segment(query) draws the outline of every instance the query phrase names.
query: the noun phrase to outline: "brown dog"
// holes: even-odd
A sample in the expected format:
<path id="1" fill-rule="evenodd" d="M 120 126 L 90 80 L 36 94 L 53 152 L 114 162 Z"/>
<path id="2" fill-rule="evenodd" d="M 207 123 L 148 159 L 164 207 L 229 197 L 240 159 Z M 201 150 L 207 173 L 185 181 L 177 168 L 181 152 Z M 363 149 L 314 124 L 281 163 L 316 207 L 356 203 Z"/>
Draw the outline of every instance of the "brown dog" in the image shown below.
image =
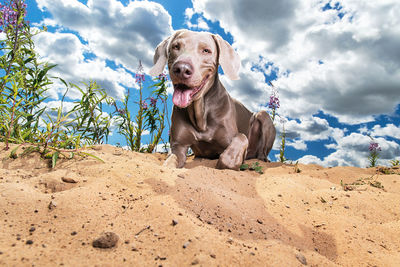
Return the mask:
<path id="1" fill-rule="evenodd" d="M 256 158 L 266 161 L 275 139 L 276 131 L 269 115 L 264 111 L 253 113 L 240 103 L 231 97 L 221 83 L 218 76 L 218 68 L 220 64 L 226 76 L 232 80 L 239 79 L 238 73 L 240 66 L 240 59 L 232 47 L 218 35 L 202 32 L 194 32 L 186 30 L 179 30 L 159 44 L 154 55 L 154 65 L 149 73 L 154 76 L 159 75 L 167 63 L 171 80 L 174 86 L 173 101 L 174 105 L 170 133 L 171 153 L 164 164 L 168 166 L 181 168 L 185 165 L 187 151 L 190 146 L 196 157 L 203 157 L 213 159 L 219 158 L 216 168 L 238 169 L 245 159 Z"/>

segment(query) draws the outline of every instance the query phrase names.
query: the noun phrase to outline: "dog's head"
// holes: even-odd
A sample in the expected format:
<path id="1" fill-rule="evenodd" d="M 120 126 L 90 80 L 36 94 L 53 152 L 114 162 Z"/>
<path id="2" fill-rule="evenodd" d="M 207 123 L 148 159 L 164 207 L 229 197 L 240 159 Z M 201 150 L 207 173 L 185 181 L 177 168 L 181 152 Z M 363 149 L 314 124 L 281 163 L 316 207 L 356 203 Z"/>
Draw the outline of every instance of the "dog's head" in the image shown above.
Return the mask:
<path id="1" fill-rule="evenodd" d="M 168 62 L 169 73 L 174 87 L 173 102 L 177 107 L 185 108 L 193 102 L 204 96 L 212 86 L 218 71 L 218 65 L 221 65 L 224 72 L 227 77 L 233 80 L 239 79 L 238 73 L 240 66 L 240 58 L 231 46 L 218 35 L 205 32 L 195 32 L 187 30 L 179 30 L 159 44 L 155 50 L 154 61 L 154 65 L 148 74 L 155 76 L 160 75 Z"/>

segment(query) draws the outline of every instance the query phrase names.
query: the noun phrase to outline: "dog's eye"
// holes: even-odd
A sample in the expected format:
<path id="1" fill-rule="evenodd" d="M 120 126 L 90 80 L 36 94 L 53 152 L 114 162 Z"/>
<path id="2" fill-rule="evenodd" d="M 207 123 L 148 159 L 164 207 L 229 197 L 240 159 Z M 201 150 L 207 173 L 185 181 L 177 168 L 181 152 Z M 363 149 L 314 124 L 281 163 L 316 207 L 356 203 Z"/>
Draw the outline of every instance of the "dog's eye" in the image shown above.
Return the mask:
<path id="1" fill-rule="evenodd" d="M 203 49 L 203 53 L 208 54 L 212 53 L 211 52 L 211 50 L 206 48 L 207 49 Z"/>
<path id="2" fill-rule="evenodd" d="M 172 47 L 173 50 L 179 50 L 180 48 L 180 47 L 179 43 L 175 43 L 177 44 L 173 44 Z"/>

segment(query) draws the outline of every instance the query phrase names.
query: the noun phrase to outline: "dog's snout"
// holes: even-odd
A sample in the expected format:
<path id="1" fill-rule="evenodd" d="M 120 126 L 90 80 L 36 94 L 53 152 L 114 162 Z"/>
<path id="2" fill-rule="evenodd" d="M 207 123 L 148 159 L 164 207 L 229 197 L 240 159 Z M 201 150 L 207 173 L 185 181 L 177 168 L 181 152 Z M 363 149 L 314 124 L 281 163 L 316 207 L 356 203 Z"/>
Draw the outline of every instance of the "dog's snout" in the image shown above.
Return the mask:
<path id="1" fill-rule="evenodd" d="M 192 77 L 193 73 L 193 68 L 191 64 L 184 62 L 178 62 L 176 63 L 175 63 L 172 70 L 174 74 L 175 75 L 180 78 L 183 79 L 188 79 Z"/>

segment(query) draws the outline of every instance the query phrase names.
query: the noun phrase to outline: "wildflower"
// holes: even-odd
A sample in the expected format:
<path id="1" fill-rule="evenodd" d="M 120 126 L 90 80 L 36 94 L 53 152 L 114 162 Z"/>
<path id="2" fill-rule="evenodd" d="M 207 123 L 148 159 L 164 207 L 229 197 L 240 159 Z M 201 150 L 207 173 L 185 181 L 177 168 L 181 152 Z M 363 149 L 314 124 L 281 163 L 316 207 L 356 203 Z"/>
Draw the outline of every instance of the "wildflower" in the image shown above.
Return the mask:
<path id="1" fill-rule="evenodd" d="M 117 109 L 117 111 L 120 115 L 121 116 L 125 115 L 126 112 L 125 109 Z"/>
<path id="2" fill-rule="evenodd" d="M 379 151 L 381 151 L 381 149 L 378 143 L 374 141 L 372 137 L 370 136 L 369 136 L 372 140 L 370 143 L 369 148 L 370 154 L 368 157 L 368 159 L 370 163 L 370 167 L 375 167 L 377 163 L 379 156 Z"/>
<path id="3" fill-rule="evenodd" d="M 378 143 L 372 141 L 371 143 L 370 141 L 369 151 L 373 152 L 380 151 L 381 151 L 381 149 Z"/>
<path id="4" fill-rule="evenodd" d="M 142 106 L 143 110 L 147 110 L 148 108 L 148 104 L 144 101 L 142 101 Z"/>
<path id="5" fill-rule="evenodd" d="M 161 79 L 165 81 L 168 80 L 167 74 L 164 72 L 160 74 L 158 78 L 161 80 Z"/>
<path id="6" fill-rule="evenodd" d="M 6 31 L 7 28 L 12 27 L 16 27 L 20 28 L 23 26 L 23 22 L 21 22 L 17 25 L 18 21 L 21 16 L 24 17 L 26 16 L 27 12 L 26 10 L 27 4 L 20 0 L 11 0 L 8 5 L 4 5 L 0 4 L 0 32 L 5 31 Z"/>
<path id="7" fill-rule="evenodd" d="M 151 107 L 155 107 L 157 103 L 157 99 L 153 97 L 151 97 L 150 100 L 150 105 Z"/>
<path id="8" fill-rule="evenodd" d="M 276 89 L 270 81 L 269 83 L 272 88 L 272 93 L 270 97 L 270 100 L 268 104 L 268 107 L 272 109 L 272 121 L 274 121 L 276 113 L 276 110 L 280 107 L 280 103 L 277 91 Z"/>
<path id="9" fill-rule="evenodd" d="M 141 61 L 139 61 L 139 65 L 137 71 L 135 75 L 136 81 L 136 83 L 139 83 L 141 85 L 145 80 L 144 69 L 142 65 Z"/>
<path id="10" fill-rule="evenodd" d="M 269 104 L 269 108 L 274 109 L 278 109 L 280 106 L 279 98 L 277 96 L 273 95 L 271 95 L 270 98 Z"/>
<path id="11" fill-rule="evenodd" d="M 135 75 L 136 83 L 142 84 L 145 80 L 145 75 L 143 74 L 136 73 L 138 74 Z"/>

